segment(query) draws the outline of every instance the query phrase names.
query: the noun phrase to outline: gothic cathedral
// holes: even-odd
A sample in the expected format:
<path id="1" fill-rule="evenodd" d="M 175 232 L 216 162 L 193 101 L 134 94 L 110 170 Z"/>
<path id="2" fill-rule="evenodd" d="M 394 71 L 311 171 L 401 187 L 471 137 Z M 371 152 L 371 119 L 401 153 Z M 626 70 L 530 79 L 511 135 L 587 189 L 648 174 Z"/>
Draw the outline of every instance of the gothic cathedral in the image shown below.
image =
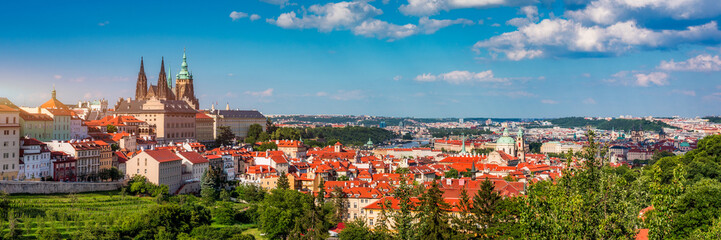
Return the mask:
<path id="1" fill-rule="evenodd" d="M 188 71 L 188 67 L 186 55 L 184 50 L 180 73 L 176 74 L 175 86 L 172 85 L 171 75 L 166 75 L 164 63 L 164 57 L 161 61 L 161 68 L 158 78 L 157 85 L 152 85 L 148 86 L 147 77 L 144 71 L 144 65 L 142 57 L 137 81 L 135 99 L 138 100 L 148 100 L 152 99 L 165 100 L 182 100 L 186 102 L 195 109 L 199 109 L 199 103 L 194 92 L 193 78 L 192 74 Z"/>

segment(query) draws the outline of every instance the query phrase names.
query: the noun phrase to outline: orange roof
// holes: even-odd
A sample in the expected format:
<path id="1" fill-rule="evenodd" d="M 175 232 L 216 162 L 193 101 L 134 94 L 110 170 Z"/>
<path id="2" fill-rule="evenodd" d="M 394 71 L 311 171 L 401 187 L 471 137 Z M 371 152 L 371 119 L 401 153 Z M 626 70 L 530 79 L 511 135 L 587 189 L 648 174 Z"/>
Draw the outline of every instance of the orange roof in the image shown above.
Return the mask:
<path id="1" fill-rule="evenodd" d="M 180 155 L 189 161 L 194 164 L 208 163 L 209 161 L 203 157 L 203 156 L 196 152 L 181 152 Z"/>
<path id="2" fill-rule="evenodd" d="M 54 97 L 52 98 L 40 106 L 40 108 L 53 109 L 65 109 L 65 110 L 69 109 L 66 105 L 62 103 Z"/>
<path id="3" fill-rule="evenodd" d="M 212 119 L 212 118 L 205 114 L 206 113 L 198 112 L 195 117 L 197 119 Z"/>
<path id="4" fill-rule="evenodd" d="M 18 112 L 18 109 L 16 109 L 6 105 L 0 105 L 0 112 Z"/>
<path id="5" fill-rule="evenodd" d="M 162 162 L 179 161 L 183 160 L 171 151 L 169 150 L 162 149 L 160 150 L 146 150 L 145 152 L 149 155 L 155 160 L 162 163 Z"/>

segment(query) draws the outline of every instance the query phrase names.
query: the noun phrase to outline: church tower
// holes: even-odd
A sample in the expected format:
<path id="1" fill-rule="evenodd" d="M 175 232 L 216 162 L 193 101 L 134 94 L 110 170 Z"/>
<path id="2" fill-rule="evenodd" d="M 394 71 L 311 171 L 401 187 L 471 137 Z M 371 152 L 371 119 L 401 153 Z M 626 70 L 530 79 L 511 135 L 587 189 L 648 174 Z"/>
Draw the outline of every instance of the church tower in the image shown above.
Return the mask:
<path id="1" fill-rule="evenodd" d="M 184 49 L 182 64 L 180 72 L 176 75 L 176 79 L 175 94 L 177 100 L 183 100 L 196 109 L 199 109 L 199 105 L 198 100 L 195 96 L 194 92 L 193 75 L 188 71 L 188 67 L 186 54 Z"/>
<path id="2" fill-rule="evenodd" d="M 173 95 L 169 88 L 168 89 L 167 80 L 166 81 L 167 77 L 165 70 L 164 63 L 164 58 L 162 58 L 161 61 L 161 68 L 158 79 L 157 86 L 157 97 L 158 99 L 167 100 L 174 100 Z"/>
<path id="3" fill-rule="evenodd" d="M 144 71 L 144 66 L 143 59 L 141 56 L 141 62 L 140 71 L 139 71 L 137 80 L 135 98 L 137 100 L 143 100 L 146 98 L 148 85 L 147 87 L 147 77 Z"/>
<path id="4" fill-rule="evenodd" d="M 525 161 L 525 149 L 526 147 L 525 142 L 523 138 L 523 132 L 522 128 L 519 128 L 519 130 L 517 134 L 516 143 L 517 145 L 516 154 L 520 161 Z"/>

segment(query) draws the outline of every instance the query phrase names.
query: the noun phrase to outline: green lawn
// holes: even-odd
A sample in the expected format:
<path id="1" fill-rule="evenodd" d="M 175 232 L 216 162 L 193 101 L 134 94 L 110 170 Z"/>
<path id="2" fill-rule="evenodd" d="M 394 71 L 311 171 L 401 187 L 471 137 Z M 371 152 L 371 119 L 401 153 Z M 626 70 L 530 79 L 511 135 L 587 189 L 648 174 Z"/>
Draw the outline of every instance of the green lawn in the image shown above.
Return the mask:
<path id="1" fill-rule="evenodd" d="M 249 234 L 254 236 L 256 240 L 266 240 L 269 239 L 264 236 L 261 236 L 261 233 L 259 229 L 257 228 L 251 228 L 243 232 L 245 234 Z"/>

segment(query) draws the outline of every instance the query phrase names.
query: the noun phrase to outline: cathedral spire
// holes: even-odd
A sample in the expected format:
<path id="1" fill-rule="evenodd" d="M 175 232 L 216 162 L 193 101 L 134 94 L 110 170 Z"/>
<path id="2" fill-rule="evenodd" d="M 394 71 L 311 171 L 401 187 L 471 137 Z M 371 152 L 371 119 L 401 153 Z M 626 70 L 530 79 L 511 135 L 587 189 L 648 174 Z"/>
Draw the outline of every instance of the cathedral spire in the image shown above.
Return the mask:
<path id="1" fill-rule="evenodd" d="M 158 92 L 158 99 L 167 99 L 169 94 L 167 93 L 169 92 L 167 88 L 165 67 L 164 66 L 164 57 L 162 57 L 161 60 L 161 69 L 159 75 L 157 84 Z"/>
<path id="2" fill-rule="evenodd" d="M 147 94 L 147 77 L 144 71 L 144 68 L 143 57 L 141 57 L 141 63 L 136 85 L 136 94 L 135 96 L 136 100 L 140 100 L 145 98 Z"/>
<path id="3" fill-rule="evenodd" d="M 176 78 L 181 79 L 190 79 L 192 78 L 192 74 L 189 73 L 188 67 L 186 54 L 184 48 L 183 56 L 182 65 L 181 63 L 181 68 L 180 72 L 176 75 Z"/>
<path id="4" fill-rule="evenodd" d="M 55 86 L 53 83 L 53 90 L 51 91 L 51 95 L 52 99 L 56 99 L 56 93 Z"/>
<path id="5" fill-rule="evenodd" d="M 169 74 L 167 74 L 167 82 L 168 88 L 172 90 L 172 71 L 169 65 L 168 70 Z"/>

